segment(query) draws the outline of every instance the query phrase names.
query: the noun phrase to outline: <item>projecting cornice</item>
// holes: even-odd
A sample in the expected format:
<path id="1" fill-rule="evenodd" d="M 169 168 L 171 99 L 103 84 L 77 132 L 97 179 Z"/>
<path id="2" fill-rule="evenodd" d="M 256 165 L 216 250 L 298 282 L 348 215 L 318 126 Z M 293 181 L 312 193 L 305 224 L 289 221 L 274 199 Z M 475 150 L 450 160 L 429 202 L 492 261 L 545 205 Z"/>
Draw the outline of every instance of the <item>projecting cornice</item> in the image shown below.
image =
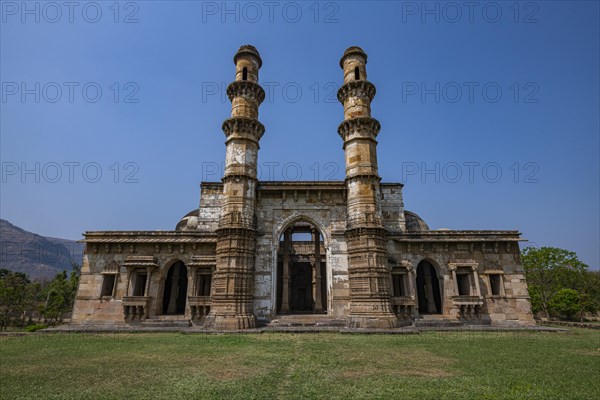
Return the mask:
<path id="1" fill-rule="evenodd" d="M 247 99 L 255 101 L 259 104 L 263 102 L 265 97 L 265 93 L 262 87 L 258 84 L 254 82 L 250 81 L 234 81 L 228 86 L 226 91 L 228 96 L 231 102 L 236 97 L 243 97 Z"/>
<path id="2" fill-rule="evenodd" d="M 340 103 L 344 104 L 346 100 L 350 97 L 361 97 L 368 98 L 369 102 L 372 101 L 376 93 L 376 89 L 374 85 L 370 82 L 365 80 L 360 80 L 356 81 L 351 81 L 341 86 L 337 93 L 337 97 Z"/>
<path id="3" fill-rule="evenodd" d="M 222 127 L 223 131 L 228 138 L 235 133 L 248 134 L 255 138 L 258 142 L 264 133 L 265 129 L 264 125 L 258 120 L 245 117 L 233 117 L 224 121 Z"/>
<path id="4" fill-rule="evenodd" d="M 338 129 L 338 133 L 343 140 L 347 140 L 349 135 L 355 134 L 359 136 L 364 136 L 365 132 L 370 139 L 376 137 L 379 132 L 380 128 L 380 124 L 376 119 L 369 117 L 361 117 L 344 120 L 339 126 Z"/>

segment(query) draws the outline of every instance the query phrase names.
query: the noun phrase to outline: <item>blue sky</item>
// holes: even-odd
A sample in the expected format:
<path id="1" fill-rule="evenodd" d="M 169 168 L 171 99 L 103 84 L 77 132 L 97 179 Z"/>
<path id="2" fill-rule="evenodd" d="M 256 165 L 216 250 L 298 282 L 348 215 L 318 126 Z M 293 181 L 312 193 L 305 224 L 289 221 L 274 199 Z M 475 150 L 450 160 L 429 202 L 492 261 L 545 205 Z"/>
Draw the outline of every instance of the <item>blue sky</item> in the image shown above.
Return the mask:
<path id="1" fill-rule="evenodd" d="M 556 246 L 576 251 L 591 267 L 599 266 L 599 107 L 599 2 L 404 2 L 400 1 L 282 2 L 211 2 L 177 1 L 98 2 L 74 2 L 70 9 L 61 2 L 1 2 L 0 74 L 2 93 L 0 117 L 2 173 L 1 216 L 15 224 L 43 235 L 78 239 L 85 230 L 173 229 L 180 218 L 198 205 L 200 180 L 220 180 L 225 148 L 221 124 L 230 114 L 230 104 L 222 92 L 234 76 L 233 54 L 242 43 L 256 45 L 264 61 L 259 78 L 268 95 L 259 112 L 266 129 L 259 153 L 262 180 L 343 180 L 344 166 L 342 143 L 336 132 L 344 114 L 334 95 L 343 78 L 338 59 L 349 45 L 359 45 L 369 54 L 368 77 L 378 88 L 371 112 L 382 123 L 378 149 L 380 173 L 384 181 L 403 182 L 405 207 L 421 215 L 433 229 L 516 229 L 537 246 Z"/>

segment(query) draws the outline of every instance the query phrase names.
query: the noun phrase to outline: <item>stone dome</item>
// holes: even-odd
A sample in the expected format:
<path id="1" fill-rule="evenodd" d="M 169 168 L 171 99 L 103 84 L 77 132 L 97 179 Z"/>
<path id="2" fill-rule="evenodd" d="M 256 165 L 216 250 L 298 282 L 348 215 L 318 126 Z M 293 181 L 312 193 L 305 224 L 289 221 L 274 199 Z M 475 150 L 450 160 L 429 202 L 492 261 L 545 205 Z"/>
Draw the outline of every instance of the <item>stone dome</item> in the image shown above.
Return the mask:
<path id="1" fill-rule="evenodd" d="M 176 226 L 175 230 L 180 231 L 188 231 L 197 230 L 198 226 L 199 209 L 194 209 L 188 213 L 183 217 L 181 219 Z"/>
<path id="2" fill-rule="evenodd" d="M 407 232 L 415 232 L 426 231 L 430 230 L 426 222 L 419 216 L 415 213 L 404 210 L 405 220 L 405 224 Z"/>
<path id="3" fill-rule="evenodd" d="M 357 46 L 352 46 L 348 48 L 347 48 L 344 53 L 340 60 L 340 66 L 343 70 L 343 64 L 346 57 L 353 54 L 357 54 L 363 57 L 364 57 L 366 63 L 367 59 L 367 55 L 362 48 L 361 48 Z"/>
<path id="4" fill-rule="evenodd" d="M 258 51 L 254 46 L 246 44 L 247 45 L 242 45 L 238 50 L 234 57 L 234 63 L 238 64 L 237 63 L 237 60 L 239 56 L 246 54 L 254 56 L 257 59 L 258 63 L 258 67 L 261 68 L 262 64 L 262 60 Z"/>

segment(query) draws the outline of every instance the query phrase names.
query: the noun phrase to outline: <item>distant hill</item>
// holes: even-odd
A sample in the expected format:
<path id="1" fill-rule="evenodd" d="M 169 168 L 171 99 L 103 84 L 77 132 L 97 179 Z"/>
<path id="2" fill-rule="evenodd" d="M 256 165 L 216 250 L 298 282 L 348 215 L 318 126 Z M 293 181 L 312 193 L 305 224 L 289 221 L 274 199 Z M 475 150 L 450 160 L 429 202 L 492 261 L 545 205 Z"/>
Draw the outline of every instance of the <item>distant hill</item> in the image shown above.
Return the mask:
<path id="1" fill-rule="evenodd" d="M 13 271 L 27 273 L 32 280 L 37 279 L 41 280 L 51 279 L 59 272 L 65 270 L 69 272 L 72 270 L 71 261 L 81 265 L 83 253 L 84 244 L 71 240 L 46 237 L 27 231 L 16 226 L 5 220 L 0 219 L 0 267 Z"/>

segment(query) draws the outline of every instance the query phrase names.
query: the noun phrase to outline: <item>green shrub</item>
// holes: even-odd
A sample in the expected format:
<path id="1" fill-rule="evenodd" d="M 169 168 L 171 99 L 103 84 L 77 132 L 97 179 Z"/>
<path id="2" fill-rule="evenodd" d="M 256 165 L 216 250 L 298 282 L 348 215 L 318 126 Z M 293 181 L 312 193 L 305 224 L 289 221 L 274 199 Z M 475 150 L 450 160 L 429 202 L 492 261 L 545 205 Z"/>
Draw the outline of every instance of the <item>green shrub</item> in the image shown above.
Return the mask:
<path id="1" fill-rule="evenodd" d="M 24 329 L 28 332 L 34 332 L 38 330 L 47 328 L 48 326 L 45 324 L 32 324 L 34 325 L 29 325 Z"/>

